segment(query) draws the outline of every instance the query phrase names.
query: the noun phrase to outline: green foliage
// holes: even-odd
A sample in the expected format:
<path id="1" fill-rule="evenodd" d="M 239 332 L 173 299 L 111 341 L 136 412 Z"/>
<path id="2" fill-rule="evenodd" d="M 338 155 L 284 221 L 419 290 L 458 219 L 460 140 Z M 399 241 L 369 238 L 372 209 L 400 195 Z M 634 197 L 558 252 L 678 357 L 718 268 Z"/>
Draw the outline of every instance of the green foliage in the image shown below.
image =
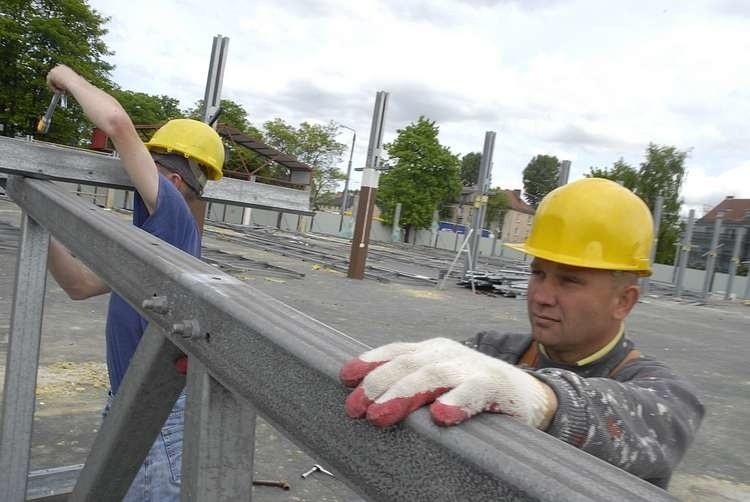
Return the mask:
<path id="1" fill-rule="evenodd" d="M 52 96 L 46 85 L 46 75 L 51 68 L 60 63 L 66 64 L 97 86 L 107 89 L 111 86 L 109 76 L 112 66 L 103 59 L 111 53 L 101 38 L 107 32 L 104 26 L 108 20 L 82 0 L 0 0 L 0 60 L 4 66 L 0 76 L 0 122 L 3 126 L 2 134 L 8 136 L 35 134 L 37 120 L 44 114 Z M 45 136 L 45 140 L 72 145 L 78 145 L 88 138 L 89 125 L 78 106 L 71 102 L 68 110 L 58 109 L 55 113 L 49 133 Z"/>
<path id="2" fill-rule="evenodd" d="M 397 131 L 398 135 L 394 142 L 384 146 L 390 158 L 388 165 L 390 169 L 381 176 L 377 196 L 378 204 L 383 212 L 383 218 L 387 224 L 391 224 L 396 204 L 402 202 L 402 210 L 400 220 L 400 225 L 418 228 L 430 228 L 433 212 L 459 195 L 461 190 L 460 163 L 458 156 L 451 153 L 449 148 L 441 145 L 438 140 L 439 129 L 434 122 L 422 116 L 417 121 Z"/>
<path id="3" fill-rule="evenodd" d="M 160 125 L 171 119 L 183 117 L 183 113 L 180 109 L 178 100 L 165 95 L 150 95 L 145 93 L 118 89 L 114 89 L 112 94 L 120 103 L 126 111 L 135 125 Z"/>
<path id="4" fill-rule="evenodd" d="M 242 105 L 229 99 L 221 99 L 220 103 L 221 113 L 218 119 L 219 123 L 228 125 L 237 129 L 249 135 L 254 138 L 262 139 L 262 133 L 250 123 L 247 112 Z M 203 98 L 195 102 L 194 108 L 188 109 L 186 113 L 188 117 L 198 120 L 202 120 Z"/>
<path id="5" fill-rule="evenodd" d="M 538 155 L 533 157 L 523 171 L 524 197 L 529 205 L 536 209 L 541 201 L 548 193 L 556 188 L 559 175 L 560 163 L 556 156 Z"/>
<path id="6" fill-rule="evenodd" d="M 465 186 L 473 186 L 478 184 L 478 180 L 481 161 L 481 153 L 477 152 L 472 152 L 463 156 L 461 160 L 460 176 L 462 185 Z"/>
<path id="7" fill-rule="evenodd" d="M 619 160 L 614 163 L 612 169 L 591 167 L 589 173 L 584 175 L 587 177 L 594 177 L 608 179 L 620 183 L 625 187 L 633 191 L 635 191 L 639 181 L 638 171 L 623 160 L 621 157 Z"/>
<path id="8" fill-rule="evenodd" d="M 229 139 L 224 139 L 226 155 L 224 167 L 224 171 L 230 171 L 249 174 L 254 174 L 260 177 L 281 178 L 286 178 L 287 174 L 285 169 L 278 166 L 271 166 L 267 159 L 244 147 L 238 145 Z M 255 139 L 264 140 L 262 133 L 250 123 L 247 112 L 242 105 L 229 99 L 221 99 L 220 104 L 222 112 L 218 118 L 218 122 L 235 128 Z M 203 98 L 195 102 L 194 107 L 186 111 L 187 117 L 202 121 Z"/>
<path id="9" fill-rule="evenodd" d="M 489 195 L 486 209 L 485 220 L 486 227 L 489 228 L 495 223 L 501 230 L 504 216 L 509 206 L 507 197 L 505 191 L 499 188 L 494 188 L 494 194 Z"/>
<path id="10" fill-rule="evenodd" d="M 339 127 L 334 121 L 324 125 L 312 124 L 303 121 L 298 128 L 279 118 L 264 123 L 264 129 L 267 143 L 281 151 L 296 158 L 314 168 L 312 183 L 310 191 L 311 206 L 315 209 L 319 208 L 321 196 L 325 193 L 335 191 L 338 182 L 346 178 L 345 174 L 334 166 L 340 161 L 347 146 L 336 141 Z"/>
<path id="11" fill-rule="evenodd" d="M 657 195 L 663 196 L 664 202 L 655 260 L 658 263 L 673 263 L 675 248 L 674 243 L 678 241 L 680 232 L 679 223 L 679 211 L 682 203 L 680 192 L 685 174 L 685 161 L 688 155 L 688 151 L 681 151 L 672 146 L 661 146 L 651 143 L 647 148 L 645 161 L 641 163 L 639 171 L 640 180 L 637 193 L 646 203 L 653 212 Z"/>
<path id="12" fill-rule="evenodd" d="M 689 152 L 679 150 L 672 146 L 662 146 L 651 143 L 646 150 L 646 157 L 637 171 L 621 159 L 614 163 L 612 169 L 591 167 L 587 177 L 600 177 L 620 182 L 640 197 L 653 213 L 657 196 L 662 195 L 664 201 L 655 259 L 656 263 L 673 263 L 676 249 L 674 245 L 679 239 L 680 233 L 679 212 L 682 201 L 679 195 L 685 175 L 685 168 L 684 164 Z"/>

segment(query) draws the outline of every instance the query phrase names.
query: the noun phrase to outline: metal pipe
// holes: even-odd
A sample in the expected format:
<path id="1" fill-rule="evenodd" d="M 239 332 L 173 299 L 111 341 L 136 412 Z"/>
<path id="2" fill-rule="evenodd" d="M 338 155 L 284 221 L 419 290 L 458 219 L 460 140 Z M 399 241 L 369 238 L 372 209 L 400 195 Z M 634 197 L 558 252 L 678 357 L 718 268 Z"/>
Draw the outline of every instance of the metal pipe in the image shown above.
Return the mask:
<path id="1" fill-rule="evenodd" d="M 348 195 L 354 149 L 356 140 L 356 130 L 343 124 L 337 124 L 340 126 L 352 131 L 353 134 L 347 171 L 340 212 L 339 232 L 342 231 L 344 215 L 348 205 Z M 354 217 L 353 213 L 351 217 Z"/>
<path id="2" fill-rule="evenodd" d="M 733 251 L 730 261 L 728 277 L 724 299 L 729 300 L 732 294 L 733 285 L 738 266 L 741 259 L 740 252 L 741 254 L 741 246 L 745 236 L 746 228 L 741 226 L 737 231 Z"/>
<path id="3" fill-rule="evenodd" d="M 719 241 L 721 230 L 723 215 L 723 213 L 719 212 L 715 220 L 711 244 L 707 256 L 706 267 L 702 292 L 702 298 L 707 299 L 710 295 L 710 291 L 712 287 L 714 268 L 715 270 L 716 257 L 718 253 Z"/>
<path id="4" fill-rule="evenodd" d="M 677 277 L 675 287 L 675 297 L 680 298 L 682 294 L 684 277 L 691 248 L 692 236 L 695 214 L 695 210 L 691 209 L 689 213 L 687 225 L 680 250 L 680 254 Z"/>

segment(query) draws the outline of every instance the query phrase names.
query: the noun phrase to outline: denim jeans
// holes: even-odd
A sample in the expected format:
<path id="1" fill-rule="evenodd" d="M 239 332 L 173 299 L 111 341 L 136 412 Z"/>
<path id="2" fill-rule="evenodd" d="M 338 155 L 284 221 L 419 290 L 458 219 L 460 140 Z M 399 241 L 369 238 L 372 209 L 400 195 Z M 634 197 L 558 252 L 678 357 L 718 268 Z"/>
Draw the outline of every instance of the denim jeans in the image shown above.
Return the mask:
<path id="1" fill-rule="evenodd" d="M 180 502 L 181 463 L 184 422 L 185 396 L 183 391 L 176 403 L 144 461 L 123 501 L 128 502 Z M 110 396 L 103 413 L 105 418 L 111 406 L 112 396 Z"/>

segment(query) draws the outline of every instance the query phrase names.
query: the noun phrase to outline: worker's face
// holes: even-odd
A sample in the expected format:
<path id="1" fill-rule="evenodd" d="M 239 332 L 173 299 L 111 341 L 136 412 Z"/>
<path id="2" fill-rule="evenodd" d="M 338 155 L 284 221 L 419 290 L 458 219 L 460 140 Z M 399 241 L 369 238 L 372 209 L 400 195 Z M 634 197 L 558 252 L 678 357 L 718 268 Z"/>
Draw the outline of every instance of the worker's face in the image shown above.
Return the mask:
<path id="1" fill-rule="evenodd" d="M 567 353 L 573 361 L 589 355 L 605 345 L 618 331 L 621 323 L 638 299 L 638 287 L 626 280 L 617 279 L 611 271 L 569 266 L 535 257 L 531 265 L 532 274 L 528 285 L 528 308 L 533 337 L 557 354 Z"/>

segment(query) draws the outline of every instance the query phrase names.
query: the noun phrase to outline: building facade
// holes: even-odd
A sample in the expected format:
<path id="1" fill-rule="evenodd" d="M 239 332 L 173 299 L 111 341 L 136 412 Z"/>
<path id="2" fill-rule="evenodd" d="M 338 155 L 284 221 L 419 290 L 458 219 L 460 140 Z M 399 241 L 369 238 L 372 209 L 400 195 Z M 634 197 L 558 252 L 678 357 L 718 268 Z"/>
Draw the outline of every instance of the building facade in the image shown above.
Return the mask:
<path id="1" fill-rule="evenodd" d="M 716 272 L 728 272 L 739 229 L 745 228 L 745 236 L 741 244 L 739 257 L 740 261 L 750 261 L 750 199 L 738 199 L 728 195 L 724 200 L 695 222 L 693 231 L 692 242 L 693 246 L 687 267 L 705 269 L 706 257 L 710 249 L 715 223 L 718 218 L 722 220 L 715 268 Z"/>

